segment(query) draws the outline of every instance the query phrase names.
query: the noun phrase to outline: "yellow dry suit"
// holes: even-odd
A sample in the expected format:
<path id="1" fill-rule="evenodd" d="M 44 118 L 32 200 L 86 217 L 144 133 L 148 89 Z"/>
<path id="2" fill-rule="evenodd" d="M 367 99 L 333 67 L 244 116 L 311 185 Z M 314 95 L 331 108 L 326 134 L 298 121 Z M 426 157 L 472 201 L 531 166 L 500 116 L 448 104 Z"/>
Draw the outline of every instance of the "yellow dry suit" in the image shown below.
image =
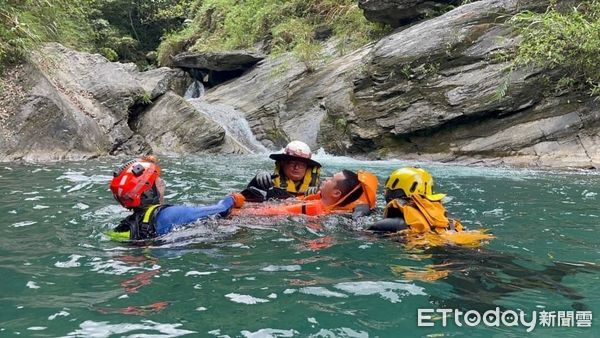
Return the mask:
<path id="1" fill-rule="evenodd" d="M 419 194 L 413 194 L 410 198 L 394 199 L 387 204 L 384 211 L 384 217 L 389 218 L 403 218 L 408 228 L 398 232 L 407 237 L 407 243 L 409 247 L 424 246 L 436 246 L 448 244 L 452 244 L 468 246 L 479 246 L 483 240 L 493 239 L 493 235 L 485 233 L 483 230 L 464 230 L 460 221 L 456 219 L 451 219 L 447 217 L 446 210 L 441 201 L 432 201 Z"/>

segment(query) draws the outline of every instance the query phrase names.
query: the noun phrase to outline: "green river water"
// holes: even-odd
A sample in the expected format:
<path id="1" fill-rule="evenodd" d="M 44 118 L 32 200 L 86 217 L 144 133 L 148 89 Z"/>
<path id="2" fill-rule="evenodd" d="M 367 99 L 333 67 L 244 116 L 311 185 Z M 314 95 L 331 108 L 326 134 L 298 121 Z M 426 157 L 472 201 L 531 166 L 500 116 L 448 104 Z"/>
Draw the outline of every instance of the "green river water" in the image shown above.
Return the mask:
<path id="1" fill-rule="evenodd" d="M 116 204 L 107 188 L 113 170 L 127 159 L 110 159 L 37 165 L 0 164 L 0 282 L 0 337 L 351 337 L 600 337 L 600 240 L 595 231 L 600 230 L 600 176 L 597 172 L 569 171 L 542 171 L 458 166 L 422 163 L 435 177 L 438 191 L 448 193 L 446 207 L 470 228 L 487 228 L 497 237 L 478 250 L 452 247 L 406 251 L 401 242 L 360 230 L 381 216 L 382 196 L 377 214 L 355 222 L 341 216 L 311 220 L 300 217 L 208 220 L 175 232 L 150 247 L 137 247 L 108 240 L 103 233 L 128 213 Z M 167 185 L 167 199 L 170 204 L 198 204 L 215 202 L 229 192 L 241 190 L 258 169 L 271 170 L 272 163 L 266 155 L 254 156 L 212 156 L 160 159 Z M 418 327 L 417 309 L 455 309 L 485 311 L 498 307 L 502 310 L 523 310 L 528 318 L 543 311 L 578 316 L 571 321 L 556 322 L 552 328 L 538 324 L 529 334 L 526 326 L 457 325 L 451 317 L 444 328 L 441 313 L 434 314 L 431 327 Z M 368 162 L 324 155 L 318 158 L 323 164 L 325 177 L 343 168 L 373 170 L 380 179 L 380 186 L 391 170 L 413 163 L 394 161 Z M 427 278 L 436 273 L 440 278 Z"/>

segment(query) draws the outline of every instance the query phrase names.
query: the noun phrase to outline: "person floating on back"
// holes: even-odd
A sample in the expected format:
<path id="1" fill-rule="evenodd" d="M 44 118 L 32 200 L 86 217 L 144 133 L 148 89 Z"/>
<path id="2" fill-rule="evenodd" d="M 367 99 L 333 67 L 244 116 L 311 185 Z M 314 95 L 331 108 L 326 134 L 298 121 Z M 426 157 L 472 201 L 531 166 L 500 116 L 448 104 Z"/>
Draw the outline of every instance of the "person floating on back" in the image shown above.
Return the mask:
<path id="1" fill-rule="evenodd" d="M 385 196 L 386 206 L 384 210 L 384 218 L 372 225 L 367 229 L 382 232 L 395 232 L 405 235 L 413 240 L 412 244 L 434 245 L 449 244 L 456 244 L 477 246 L 483 240 L 493 238 L 493 236 L 482 231 L 465 231 L 459 219 L 449 218 L 442 201 L 446 194 L 433 194 L 433 179 L 430 173 L 423 169 L 408 167 L 394 170 L 388 178 L 385 185 Z"/>
<path id="2" fill-rule="evenodd" d="M 120 240 L 142 240 L 151 239 L 168 233 L 176 228 L 213 215 L 227 216 L 233 207 L 240 207 L 243 203 L 243 196 L 236 194 L 229 195 L 213 205 L 201 206 L 167 205 L 163 203 L 166 184 L 160 177 L 160 168 L 154 156 L 147 156 L 140 159 L 130 161 L 113 173 L 114 178 L 110 181 L 110 189 L 115 199 L 124 207 L 132 211 L 131 215 L 122 220 L 118 226 L 108 233 L 109 237 Z"/>
<path id="3" fill-rule="evenodd" d="M 275 153 L 268 156 L 275 161 L 274 173 L 264 172 L 260 172 L 251 180 L 243 194 L 249 201 L 260 202 L 269 199 L 282 199 L 313 194 L 317 192 L 320 184 L 320 172 L 321 164 L 311 159 L 312 155 L 310 148 L 306 143 L 299 141 L 292 141 L 287 145 L 282 153 Z"/>
<path id="4" fill-rule="evenodd" d="M 362 171 L 355 172 L 346 170 L 337 173 L 322 183 L 319 192 L 305 197 L 298 197 L 298 200 L 291 203 L 263 206 L 257 205 L 235 210 L 234 214 L 245 215 L 260 215 L 265 216 L 288 215 L 304 214 L 310 216 L 317 216 L 335 213 L 349 213 L 355 216 L 360 216 L 368 214 L 371 210 L 375 208 L 378 181 L 376 176 L 370 172 Z"/>

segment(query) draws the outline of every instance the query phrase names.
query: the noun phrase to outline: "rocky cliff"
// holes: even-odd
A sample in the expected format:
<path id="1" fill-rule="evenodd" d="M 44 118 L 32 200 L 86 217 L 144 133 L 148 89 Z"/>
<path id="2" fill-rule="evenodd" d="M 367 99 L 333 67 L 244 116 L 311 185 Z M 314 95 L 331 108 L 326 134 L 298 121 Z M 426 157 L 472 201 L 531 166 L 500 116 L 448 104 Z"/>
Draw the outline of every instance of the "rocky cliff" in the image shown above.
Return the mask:
<path id="1" fill-rule="evenodd" d="M 15 88 L 2 93 L 0 160 L 78 158 L 107 154 L 151 152 L 159 153 L 245 152 L 210 116 L 211 106 L 236 110 L 245 116 L 254 135 L 265 146 L 277 149 L 293 138 L 335 154 L 346 154 L 371 158 L 427 159 L 433 160 L 494 163 L 529 166 L 580 167 L 597 167 L 600 162 L 600 115 L 597 102 L 583 93 L 557 93 L 546 85 L 548 79 L 561 74 L 543 72 L 539 69 L 513 69 L 504 56 L 519 43 L 519 38 L 505 21 L 521 10 L 543 10 L 548 1 L 524 0 L 481 0 L 459 6 L 439 16 L 441 5 L 456 5 L 455 1 L 370 0 L 358 2 L 367 18 L 393 24 L 398 29 L 379 41 L 342 56 L 329 47 L 329 57 L 315 67 L 308 68 L 289 54 L 263 59 L 257 57 L 239 67 L 222 53 L 216 56 L 185 54 L 186 68 L 199 64 L 201 73 L 223 71 L 211 68 L 213 64 L 230 64 L 243 75 L 216 83 L 203 97 L 206 104 L 192 106 L 180 96 L 190 79 L 183 70 L 164 68 L 141 73 L 131 66 L 108 62 L 99 56 L 75 52 L 56 45 L 49 45 L 26 66 L 7 73 Z"/>

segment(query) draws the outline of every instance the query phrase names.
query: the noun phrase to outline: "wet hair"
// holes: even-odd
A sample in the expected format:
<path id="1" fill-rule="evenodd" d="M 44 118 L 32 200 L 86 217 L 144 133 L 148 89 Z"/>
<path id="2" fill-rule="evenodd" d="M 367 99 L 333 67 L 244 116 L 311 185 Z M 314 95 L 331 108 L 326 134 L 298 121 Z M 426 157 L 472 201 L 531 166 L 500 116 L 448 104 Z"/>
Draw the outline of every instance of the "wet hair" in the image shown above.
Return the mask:
<path id="1" fill-rule="evenodd" d="M 356 173 L 348 170 L 343 170 L 344 180 L 337 182 L 336 188 L 340 190 L 342 194 L 342 199 L 338 206 L 344 206 L 357 200 L 363 193 L 363 189 L 361 185 L 360 187 L 360 182 Z M 350 195 L 347 195 L 353 190 L 354 190 Z M 358 187 L 359 188 L 355 190 L 354 189 Z"/>

